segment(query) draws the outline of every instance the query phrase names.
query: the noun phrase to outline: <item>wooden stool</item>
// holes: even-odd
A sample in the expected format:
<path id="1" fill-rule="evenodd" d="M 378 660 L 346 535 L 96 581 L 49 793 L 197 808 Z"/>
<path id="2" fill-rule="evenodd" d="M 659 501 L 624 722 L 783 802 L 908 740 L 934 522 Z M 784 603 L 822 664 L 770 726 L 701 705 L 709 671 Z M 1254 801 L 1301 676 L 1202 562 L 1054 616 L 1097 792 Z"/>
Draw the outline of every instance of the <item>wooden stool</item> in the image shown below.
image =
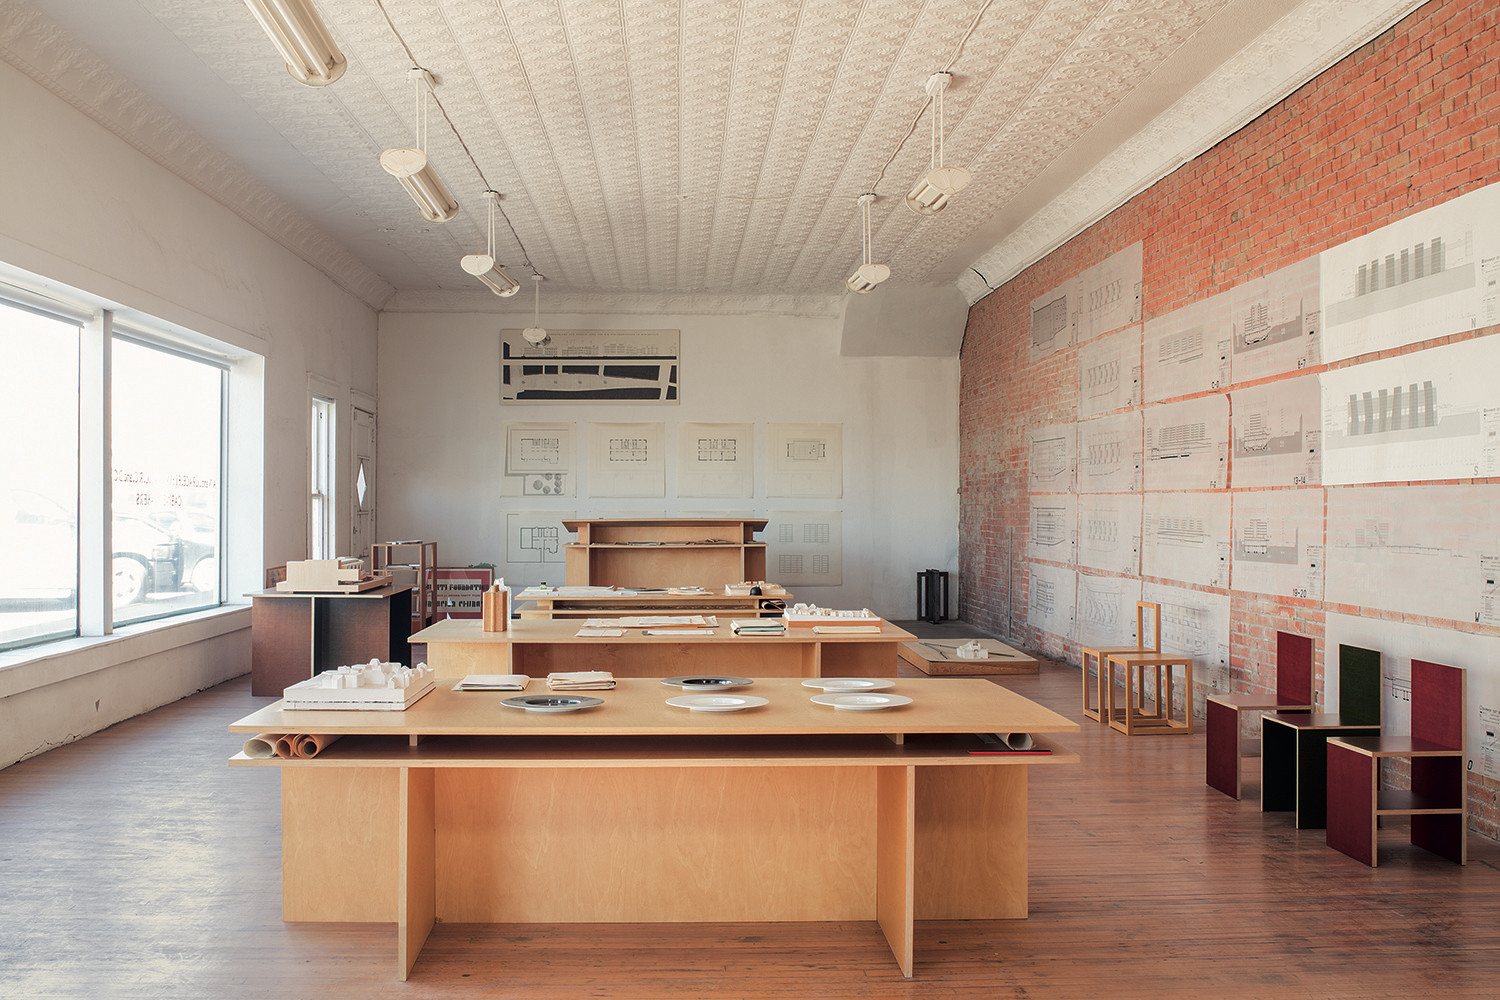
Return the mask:
<path id="1" fill-rule="evenodd" d="M 1107 698 L 1106 687 L 1108 676 L 1105 661 L 1110 655 L 1134 653 L 1160 653 L 1161 632 L 1160 627 L 1160 604 L 1137 601 L 1137 645 L 1128 647 L 1082 647 L 1080 651 L 1080 662 L 1082 677 L 1082 711 L 1086 717 L 1103 722 L 1112 721 L 1113 717 L 1104 715 Z M 1152 619 L 1154 636 L 1150 647 L 1144 645 L 1144 622 L 1148 608 Z M 1090 664 L 1092 660 L 1095 673 L 1094 682 L 1090 684 Z"/>
<path id="2" fill-rule="evenodd" d="M 1193 731 L 1193 658 L 1152 653 L 1117 653 L 1106 656 L 1108 724 L 1128 736 L 1167 733 L 1191 735 Z M 1184 711 L 1180 719 L 1175 716 L 1173 695 L 1175 686 L 1174 669 L 1179 667 L 1183 670 Z M 1124 706 L 1116 707 L 1114 676 L 1117 669 L 1123 670 L 1125 697 Z M 1146 711 L 1146 680 L 1148 673 L 1154 674 L 1154 711 Z"/>

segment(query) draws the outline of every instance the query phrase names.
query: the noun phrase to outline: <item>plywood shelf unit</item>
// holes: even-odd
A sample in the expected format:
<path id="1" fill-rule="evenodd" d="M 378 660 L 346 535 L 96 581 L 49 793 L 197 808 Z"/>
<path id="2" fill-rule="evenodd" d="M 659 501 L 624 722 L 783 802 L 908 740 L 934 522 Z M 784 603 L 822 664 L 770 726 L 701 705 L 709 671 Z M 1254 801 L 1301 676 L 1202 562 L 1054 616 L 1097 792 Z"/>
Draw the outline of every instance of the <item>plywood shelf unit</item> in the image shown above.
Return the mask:
<path id="1" fill-rule="evenodd" d="M 437 543 L 417 540 L 378 543 L 372 543 L 370 557 L 372 571 L 375 575 L 390 574 L 399 582 L 406 582 L 407 575 L 411 577 L 412 600 L 411 607 L 411 633 L 429 626 L 436 618 L 437 607 L 434 570 L 437 566 Z"/>
<path id="2" fill-rule="evenodd" d="M 565 570 L 567 586 L 609 586 L 638 589 L 698 587 L 721 594 L 727 585 L 765 579 L 767 543 L 754 541 L 754 533 L 765 530 L 766 519 L 723 518 L 667 518 L 563 520 L 563 526 L 578 537 L 565 547 Z"/>

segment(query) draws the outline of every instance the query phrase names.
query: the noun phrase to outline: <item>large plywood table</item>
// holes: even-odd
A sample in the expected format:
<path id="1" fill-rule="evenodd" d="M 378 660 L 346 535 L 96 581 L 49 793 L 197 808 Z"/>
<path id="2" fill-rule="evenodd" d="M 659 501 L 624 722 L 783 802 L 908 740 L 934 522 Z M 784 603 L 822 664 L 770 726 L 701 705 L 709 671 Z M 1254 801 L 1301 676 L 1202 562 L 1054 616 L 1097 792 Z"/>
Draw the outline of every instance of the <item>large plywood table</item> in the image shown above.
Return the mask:
<path id="1" fill-rule="evenodd" d="M 789 627 L 782 636 L 734 636 L 726 618 L 708 635 L 687 637 L 646 634 L 642 628 L 630 628 L 620 637 L 579 637 L 580 620 L 513 620 L 506 631 L 484 632 L 480 621 L 447 619 L 411 635 L 411 645 L 426 644 L 425 659 L 439 677 L 461 678 L 470 673 L 521 673 L 540 678 L 554 671 L 609 670 L 617 677 L 662 677 L 695 673 L 725 674 L 751 677 L 896 676 L 900 644 L 916 638 L 909 632 L 882 621 L 879 633 L 829 635 L 804 626 Z"/>
<path id="2" fill-rule="evenodd" d="M 877 711 L 843 711 L 811 703 L 812 691 L 791 678 L 759 679 L 745 692 L 769 699 L 764 707 L 731 713 L 697 713 L 664 704 L 677 691 L 652 678 L 627 678 L 613 691 L 594 692 L 605 705 L 569 714 L 535 714 L 502 707 L 503 692 L 456 692 L 446 683 L 404 712 L 289 712 L 277 702 L 230 725 L 234 733 L 312 732 L 344 735 L 317 758 L 298 760 L 232 758 L 234 766 L 282 769 L 284 919 L 291 921 L 384 921 L 398 924 L 397 973 L 406 979 L 435 922 L 878 921 L 905 976 L 912 975 L 914 920 L 1027 917 L 1027 790 L 1030 767 L 1077 762 L 1078 756 L 1036 734 L 1037 754 L 991 754 L 977 732 L 1077 732 L 1077 723 L 979 678 L 901 678 L 889 692 L 914 698 L 907 706 Z"/>

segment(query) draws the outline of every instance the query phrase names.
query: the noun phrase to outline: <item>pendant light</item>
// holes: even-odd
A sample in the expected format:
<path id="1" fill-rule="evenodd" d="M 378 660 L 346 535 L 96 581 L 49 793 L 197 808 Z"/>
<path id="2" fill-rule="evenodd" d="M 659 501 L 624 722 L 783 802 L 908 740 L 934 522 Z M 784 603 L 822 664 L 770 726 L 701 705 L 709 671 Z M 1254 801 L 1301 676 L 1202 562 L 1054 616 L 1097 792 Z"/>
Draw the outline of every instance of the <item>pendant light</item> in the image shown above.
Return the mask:
<path id="1" fill-rule="evenodd" d="M 878 284 L 889 278 L 891 272 L 887 266 L 871 262 L 872 251 L 871 206 L 876 197 L 872 192 L 861 195 L 856 199 L 861 208 L 862 216 L 862 235 L 863 263 L 845 282 L 851 292 L 862 294 L 869 292 Z"/>
<path id="2" fill-rule="evenodd" d="M 489 189 L 485 193 L 488 204 L 487 229 L 487 252 L 483 254 L 472 254 L 462 257 L 461 266 L 466 272 L 476 277 L 499 297 L 511 297 L 519 291 L 520 284 L 495 261 L 495 222 L 499 193 Z"/>
<path id="3" fill-rule="evenodd" d="M 325 86 L 338 80 L 347 68 L 347 62 L 311 0 L 245 0 L 246 4 L 285 61 L 289 74 L 300 83 L 310 86 Z"/>
<path id="4" fill-rule="evenodd" d="M 458 204 L 432 167 L 425 152 L 428 120 L 426 96 L 431 92 L 433 78 L 426 69 L 414 68 L 408 71 L 416 92 L 416 147 L 387 149 L 380 156 L 381 167 L 398 179 L 417 205 L 424 218 L 433 223 L 443 223 L 455 217 L 459 209 Z"/>
<path id="5" fill-rule="evenodd" d="M 930 169 L 905 198 L 906 206 L 919 215 L 933 215 L 943 209 L 951 196 L 969 184 L 972 178 L 969 171 L 960 167 L 945 167 L 943 160 L 944 117 L 943 110 L 943 96 L 952 79 L 952 73 L 944 71 L 929 76 L 924 88 L 934 106 L 930 152 Z"/>
<path id="6" fill-rule="evenodd" d="M 548 342 L 549 338 L 548 331 L 540 326 L 539 319 L 539 303 L 540 285 L 544 276 L 534 272 L 531 276 L 534 283 L 534 319 L 533 326 L 522 331 L 523 338 L 529 343 L 535 346 L 540 346 Z"/>

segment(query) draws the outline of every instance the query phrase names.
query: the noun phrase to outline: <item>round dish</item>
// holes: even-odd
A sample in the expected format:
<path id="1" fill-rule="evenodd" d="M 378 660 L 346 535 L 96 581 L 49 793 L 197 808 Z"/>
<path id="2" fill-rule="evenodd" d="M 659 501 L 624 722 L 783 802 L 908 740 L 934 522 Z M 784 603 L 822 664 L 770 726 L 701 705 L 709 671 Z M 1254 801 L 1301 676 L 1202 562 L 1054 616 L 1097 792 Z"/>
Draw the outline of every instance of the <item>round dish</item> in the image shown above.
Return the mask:
<path id="1" fill-rule="evenodd" d="M 768 699 L 754 696 L 695 694 L 677 696 L 667 699 L 665 704 L 700 712 L 733 712 L 768 704 Z"/>
<path id="2" fill-rule="evenodd" d="M 533 695 L 507 698 L 500 703 L 504 706 L 537 713 L 561 713 L 596 707 L 605 703 L 600 698 L 577 695 L 554 694 L 552 695 Z"/>
<path id="3" fill-rule="evenodd" d="M 829 677 L 802 680 L 802 686 L 818 689 L 828 692 L 850 692 L 882 690 L 894 686 L 894 680 L 878 678 Z"/>
<path id="4" fill-rule="evenodd" d="M 686 675 L 662 679 L 661 683 L 668 686 L 678 687 L 687 691 L 725 691 L 752 686 L 754 682 L 751 678 L 728 676 L 706 675 Z"/>
<path id="5" fill-rule="evenodd" d="M 862 711 L 882 710 L 912 703 L 912 698 L 906 696 L 876 693 L 860 694 L 841 693 L 825 694 L 811 697 L 812 702 L 841 710 Z"/>

